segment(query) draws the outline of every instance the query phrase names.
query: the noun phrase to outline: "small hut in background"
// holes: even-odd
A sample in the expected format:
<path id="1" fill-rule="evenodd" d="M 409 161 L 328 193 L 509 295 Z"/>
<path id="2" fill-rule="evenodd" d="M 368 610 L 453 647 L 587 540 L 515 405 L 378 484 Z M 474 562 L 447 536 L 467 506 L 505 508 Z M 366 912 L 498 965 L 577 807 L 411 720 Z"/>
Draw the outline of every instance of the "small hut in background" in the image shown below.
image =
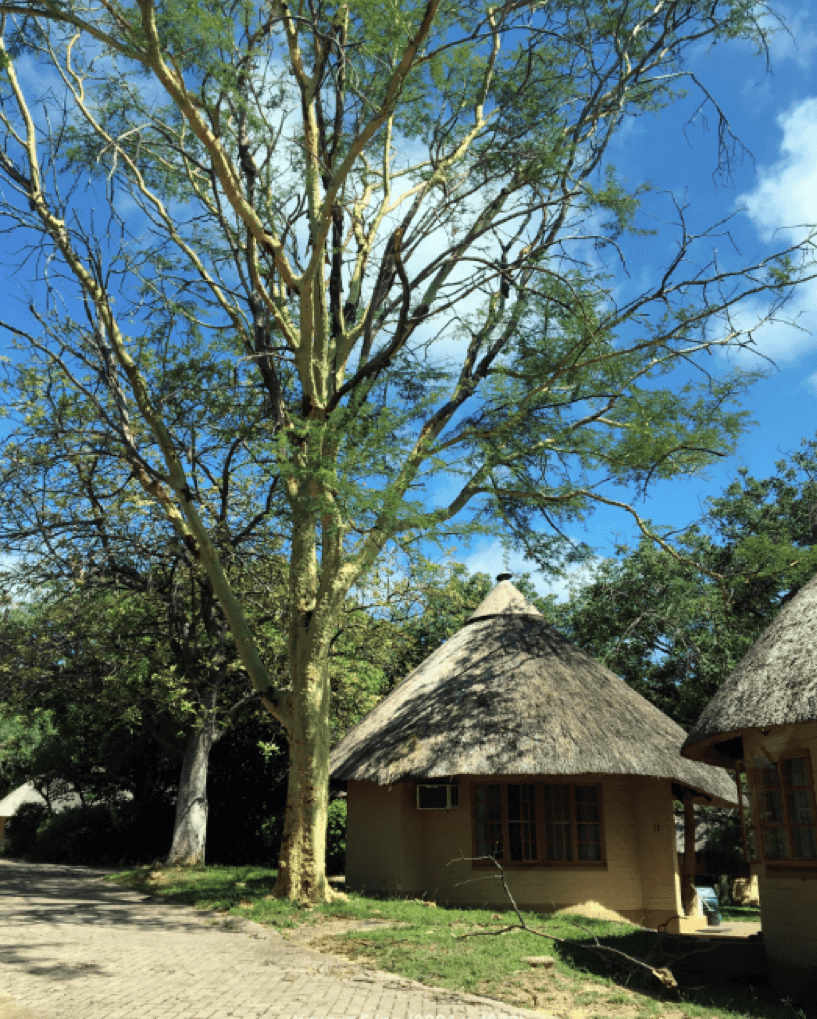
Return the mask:
<path id="1" fill-rule="evenodd" d="M 817 806 L 814 795 L 817 784 L 817 576 L 787 604 L 743 658 L 701 716 L 681 751 L 687 758 L 735 770 L 750 795 L 750 807 L 743 810 L 745 855 L 758 869 L 761 922 L 770 978 L 780 991 L 817 1005 Z"/>
<path id="2" fill-rule="evenodd" d="M 684 760 L 679 754 L 686 735 L 678 725 L 585 652 L 562 637 L 503 575 L 463 628 L 425 660 L 344 738 L 331 754 L 331 779 L 348 784 L 346 883 L 353 888 L 435 898 L 458 904 L 501 906 L 507 904 L 499 881 L 470 880 L 488 876 L 493 855 L 506 869 L 519 906 L 540 911 L 581 907 L 586 911 L 608 911 L 653 928 L 682 913 L 681 878 L 676 855 L 673 798 L 728 807 L 737 804 L 735 784 L 722 770 Z"/>
<path id="3" fill-rule="evenodd" d="M 32 804 L 49 806 L 49 802 L 36 788 L 31 781 L 16 788 L 0 800 L 0 848 L 4 848 L 6 843 L 6 824 L 24 804 Z M 57 812 L 80 805 L 81 801 L 77 793 L 61 788 L 58 793 L 53 796 L 50 808 Z"/>

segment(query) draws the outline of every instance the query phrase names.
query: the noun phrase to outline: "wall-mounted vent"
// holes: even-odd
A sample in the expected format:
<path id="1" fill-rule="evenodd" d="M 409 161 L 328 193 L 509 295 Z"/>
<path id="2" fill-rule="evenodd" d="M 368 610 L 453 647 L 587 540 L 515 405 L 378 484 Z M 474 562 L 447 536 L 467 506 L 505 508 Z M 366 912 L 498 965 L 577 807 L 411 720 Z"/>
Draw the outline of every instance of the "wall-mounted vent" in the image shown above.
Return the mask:
<path id="1" fill-rule="evenodd" d="M 422 810 L 445 810 L 459 807 L 459 789 L 458 785 L 438 784 L 422 784 L 417 786 L 417 809 Z"/>

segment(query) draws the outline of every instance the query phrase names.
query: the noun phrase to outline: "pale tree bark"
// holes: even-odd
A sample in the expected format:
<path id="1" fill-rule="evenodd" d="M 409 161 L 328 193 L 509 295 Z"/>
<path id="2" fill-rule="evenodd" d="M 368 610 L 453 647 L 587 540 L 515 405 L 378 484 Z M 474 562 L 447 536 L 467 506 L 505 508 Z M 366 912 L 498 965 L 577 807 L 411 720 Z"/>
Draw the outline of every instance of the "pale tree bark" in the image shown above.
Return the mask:
<path id="1" fill-rule="evenodd" d="M 187 742 L 178 789 L 172 845 L 166 861 L 170 865 L 196 866 L 204 864 L 208 818 L 207 779 L 210 752 L 216 740 L 215 728 L 211 719 L 206 719 L 203 725 L 190 733 Z"/>
<path id="2" fill-rule="evenodd" d="M 329 692 L 328 661 L 317 661 L 308 651 L 301 656 L 297 699 L 293 698 L 293 724 L 289 731 L 290 754 L 285 822 L 278 865 L 279 872 L 274 891 L 275 896 L 298 901 L 323 901 L 332 896 L 325 875 L 326 832 L 328 805 L 329 761 L 329 733 L 324 721 Z"/>

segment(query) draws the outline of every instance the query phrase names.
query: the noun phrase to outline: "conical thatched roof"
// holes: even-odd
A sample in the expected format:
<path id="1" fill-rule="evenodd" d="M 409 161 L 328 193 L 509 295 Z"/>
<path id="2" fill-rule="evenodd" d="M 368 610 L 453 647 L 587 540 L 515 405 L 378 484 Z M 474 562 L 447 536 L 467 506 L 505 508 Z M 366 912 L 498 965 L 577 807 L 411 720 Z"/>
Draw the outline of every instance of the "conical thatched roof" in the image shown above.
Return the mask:
<path id="1" fill-rule="evenodd" d="M 684 744 L 683 754 L 692 759 L 726 762 L 713 745 L 725 741 L 743 730 L 817 720 L 817 577 L 814 577 L 784 607 L 740 661 L 728 679 L 707 706 Z"/>
<path id="2" fill-rule="evenodd" d="M 22 805 L 30 803 L 36 803 L 41 805 L 45 805 L 45 799 L 39 794 L 31 783 L 27 783 L 13 790 L 6 796 L 0 800 L 0 817 L 6 817 L 13 816 Z"/>
<path id="3" fill-rule="evenodd" d="M 412 778 L 435 778 L 457 775 L 527 775 L 628 774 L 669 778 L 707 795 L 723 805 L 736 804 L 735 785 L 722 770 L 684 760 L 679 752 L 686 735 L 678 725 L 589 655 L 560 635 L 511 583 L 503 580 L 494 588 L 459 632 L 433 653 L 346 735 L 331 755 L 331 777 L 391 784 Z"/>
<path id="4" fill-rule="evenodd" d="M 0 800 L 0 817 L 9 817 L 14 815 L 21 806 L 32 803 L 45 806 L 47 801 L 36 789 L 33 783 L 29 782 L 18 787 Z M 54 808 L 58 810 L 80 805 L 80 797 L 74 792 L 67 792 L 60 796 L 55 798 Z"/>

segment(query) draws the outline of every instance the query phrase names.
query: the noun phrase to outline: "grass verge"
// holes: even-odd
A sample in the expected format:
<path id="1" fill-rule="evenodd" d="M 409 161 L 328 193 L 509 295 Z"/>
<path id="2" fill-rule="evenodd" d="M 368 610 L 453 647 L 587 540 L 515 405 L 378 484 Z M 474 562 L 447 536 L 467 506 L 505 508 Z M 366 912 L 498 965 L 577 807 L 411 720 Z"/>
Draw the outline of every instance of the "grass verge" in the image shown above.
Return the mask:
<path id="1" fill-rule="evenodd" d="M 719 911 L 723 920 L 747 922 L 760 922 L 760 911 L 759 907 L 744 906 L 722 906 Z"/>
<path id="2" fill-rule="evenodd" d="M 498 930 L 517 921 L 513 912 L 450 908 L 410 900 L 382 898 L 349 893 L 347 899 L 305 908 L 271 897 L 276 871 L 258 867 L 209 867 L 198 869 L 135 869 L 111 876 L 110 880 L 203 909 L 216 909 L 283 930 L 326 923 L 334 919 L 387 920 L 399 926 L 350 931 L 313 941 L 311 946 L 431 985 L 492 997 L 508 1004 L 579 1019 L 683 1019 L 812 1019 L 764 986 L 690 974 L 682 965 L 670 963 L 682 987 L 681 993 L 660 989 L 652 977 L 633 976 L 580 947 L 596 936 L 600 942 L 642 959 L 656 949 L 656 934 L 625 924 L 561 915 L 543 916 L 525 912 L 526 923 L 556 937 L 571 939 L 577 945 L 560 945 L 521 931 L 457 939 L 460 935 Z M 532 968 L 523 957 L 551 955 L 555 962 L 551 969 Z M 669 960 L 652 957 L 651 965 L 664 965 Z"/>

